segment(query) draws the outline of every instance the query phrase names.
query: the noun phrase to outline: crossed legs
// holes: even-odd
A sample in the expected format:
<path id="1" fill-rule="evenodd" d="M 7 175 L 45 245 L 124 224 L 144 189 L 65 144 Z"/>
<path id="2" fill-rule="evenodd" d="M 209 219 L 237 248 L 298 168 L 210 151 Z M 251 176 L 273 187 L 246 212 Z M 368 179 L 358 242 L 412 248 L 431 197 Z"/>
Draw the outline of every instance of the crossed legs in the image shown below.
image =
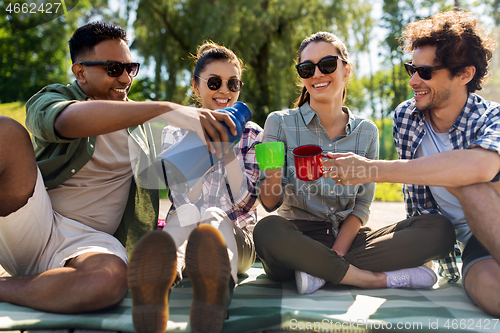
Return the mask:
<path id="1" fill-rule="evenodd" d="M 387 276 L 384 272 L 419 266 L 430 260 L 437 259 L 443 257 L 452 250 L 455 239 L 453 227 L 449 220 L 442 216 L 436 214 L 418 216 L 369 233 L 359 233 L 355 239 L 348 253 L 342 258 L 330 249 L 333 242 L 333 236 L 330 244 L 324 244 L 304 234 L 294 223 L 279 216 L 270 216 L 263 219 L 256 226 L 254 232 L 255 245 L 267 275 L 272 279 L 278 281 L 284 281 L 293 279 L 295 270 L 302 271 L 319 278 L 338 284 L 344 284 L 367 288 L 376 288 L 387 287 Z"/>
<path id="2" fill-rule="evenodd" d="M 126 291 L 126 264 L 115 255 L 98 253 L 86 253 L 67 262 L 66 266 L 48 270 L 38 275 L 14 276 L 0 279 L 0 301 L 28 307 L 44 311 L 62 313 L 72 313 L 96 310 L 116 305 L 122 298 Z M 5 226 L 6 221 L 5 217 L 17 212 L 26 205 L 33 194 L 38 174 L 33 148 L 27 131 L 18 123 L 8 117 L 0 117 L 0 203 L 0 229 Z M 19 226 L 19 232 L 24 231 Z M 33 257 L 39 254 L 33 253 Z"/>

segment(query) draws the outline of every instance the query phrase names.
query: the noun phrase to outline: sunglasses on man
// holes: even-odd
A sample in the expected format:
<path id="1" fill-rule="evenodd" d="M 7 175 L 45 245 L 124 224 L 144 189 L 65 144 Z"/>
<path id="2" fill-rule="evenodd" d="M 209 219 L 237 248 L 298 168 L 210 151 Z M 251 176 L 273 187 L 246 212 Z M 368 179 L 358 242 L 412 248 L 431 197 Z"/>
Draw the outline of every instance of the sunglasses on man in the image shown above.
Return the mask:
<path id="1" fill-rule="evenodd" d="M 126 63 L 115 61 L 85 61 L 77 63 L 86 66 L 91 66 L 106 65 L 107 75 L 111 77 L 118 77 L 122 75 L 125 69 L 130 77 L 134 77 L 138 75 L 140 64 L 138 63 Z"/>
<path id="2" fill-rule="evenodd" d="M 232 78 L 228 80 L 223 80 L 219 77 L 215 76 L 205 79 L 199 76 L 196 76 L 200 79 L 206 82 L 209 89 L 214 91 L 219 90 L 221 86 L 223 81 L 227 81 L 227 83 L 229 90 L 233 92 L 237 92 L 241 90 L 243 83 L 240 79 Z"/>
<path id="3" fill-rule="evenodd" d="M 446 68 L 443 66 L 437 66 L 433 67 L 429 66 L 415 66 L 410 62 L 404 64 L 406 70 L 409 76 L 412 77 L 417 71 L 418 73 L 420 78 L 424 80 L 430 80 L 432 77 L 432 72 L 438 70 Z"/>
<path id="4" fill-rule="evenodd" d="M 305 61 L 295 65 L 299 76 L 304 79 L 311 78 L 314 74 L 316 66 L 317 66 L 321 73 L 326 74 L 331 74 L 336 71 L 337 67 L 337 60 L 339 59 L 347 63 L 345 60 L 338 56 L 329 56 L 322 58 L 318 63 L 313 63 L 310 61 Z"/>

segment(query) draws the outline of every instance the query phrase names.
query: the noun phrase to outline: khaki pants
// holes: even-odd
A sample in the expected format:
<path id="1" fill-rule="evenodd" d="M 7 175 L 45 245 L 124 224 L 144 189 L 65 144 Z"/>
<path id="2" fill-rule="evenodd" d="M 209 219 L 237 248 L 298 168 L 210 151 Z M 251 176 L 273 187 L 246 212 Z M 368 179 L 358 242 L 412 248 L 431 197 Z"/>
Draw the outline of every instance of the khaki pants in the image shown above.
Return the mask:
<path id="1" fill-rule="evenodd" d="M 269 278 L 278 281 L 293 280 L 295 269 L 337 284 L 344 278 L 350 264 L 358 268 L 370 271 L 379 272 L 389 271 L 420 266 L 429 261 L 445 257 L 453 248 L 455 241 L 455 233 L 452 223 L 445 217 L 435 214 L 414 217 L 375 231 L 369 231 L 362 229 L 355 238 L 349 251 L 343 259 L 330 249 L 336 239 L 330 229 L 331 225 L 325 222 L 303 221 L 289 221 L 279 216 L 269 216 L 258 222 L 254 230 L 254 239 L 257 253 L 263 262 L 263 266 Z"/>
<path id="2" fill-rule="evenodd" d="M 200 224 L 209 224 L 220 231 L 224 238 L 227 246 L 230 262 L 231 274 L 236 284 L 238 280 L 237 275 L 245 272 L 252 266 L 255 261 L 256 255 L 255 248 L 251 233 L 235 226 L 224 211 L 219 208 L 213 207 L 206 210 L 202 217 L 197 207 L 191 204 L 186 204 L 176 208 L 176 213 L 167 220 L 163 231 L 167 232 L 174 240 L 177 251 L 177 270 L 180 278 L 185 267 L 185 256 L 186 248 L 190 233 Z"/>

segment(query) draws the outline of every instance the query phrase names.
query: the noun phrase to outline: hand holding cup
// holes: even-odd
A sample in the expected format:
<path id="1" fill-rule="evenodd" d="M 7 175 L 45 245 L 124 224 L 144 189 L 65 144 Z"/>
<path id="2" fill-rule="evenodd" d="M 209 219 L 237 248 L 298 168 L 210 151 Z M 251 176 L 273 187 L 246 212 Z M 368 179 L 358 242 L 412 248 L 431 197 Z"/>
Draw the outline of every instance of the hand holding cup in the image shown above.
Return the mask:
<path id="1" fill-rule="evenodd" d="M 260 169 L 265 171 L 272 170 L 278 170 L 282 168 L 284 164 L 285 153 L 284 146 L 284 142 L 264 142 L 266 143 L 257 144 L 255 147 L 255 152 L 258 165 Z"/>

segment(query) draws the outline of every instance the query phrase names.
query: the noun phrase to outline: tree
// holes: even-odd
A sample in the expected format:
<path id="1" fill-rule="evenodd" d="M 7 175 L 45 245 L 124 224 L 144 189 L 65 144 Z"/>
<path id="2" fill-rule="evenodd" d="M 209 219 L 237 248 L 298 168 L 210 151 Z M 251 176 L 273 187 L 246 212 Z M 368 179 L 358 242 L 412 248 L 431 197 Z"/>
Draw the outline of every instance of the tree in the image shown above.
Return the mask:
<path id="1" fill-rule="evenodd" d="M 44 86 L 53 83 L 66 83 L 70 80 L 69 71 L 70 66 L 69 51 L 67 43 L 72 33 L 82 22 L 86 23 L 97 14 L 109 21 L 113 16 L 107 13 L 107 0 L 92 1 L 86 0 L 80 0 L 76 6 L 64 15 L 55 18 L 48 22 L 33 26 L 30 22 L 15 29 L 11 25 L 6 16 L 0 16 L 0 74 L 0 102 L 25 101 Z M 7 1 L 0 1 L 0 9 L 4 10 L 7 6 Z M 70 1 L 66 1 L 69 7 Z"/>
<path id="2" fill-rule="evenodd" d="M 242 80 L 246 83 L 239 99 L 248 103 L 254 113 L 254 121 L 263 124 L 268 112 L 292 106 L 299 93 L 294 65 L 300 43 L 306 36 L 321 30 L 332 31 L 346 41 L 351 22 L 360 19 L 365 19 L 369 12 L 365 10 L 362 16 L 353 15 L 354 9 L 360 7 L 358 0 L 333 1 L 329 0 L 201 0 L 137 0 L 137 19 L 134 23 L 136 38 L 132 46 L 148 63 L 155 62 L 154 98 L 171 100 L 177 102 L 185 102 L 194 63 L 189 55 L 195 53 L 198 46 L 208 39 L 228 47 L 244 60 L 246 67 Z"/>

